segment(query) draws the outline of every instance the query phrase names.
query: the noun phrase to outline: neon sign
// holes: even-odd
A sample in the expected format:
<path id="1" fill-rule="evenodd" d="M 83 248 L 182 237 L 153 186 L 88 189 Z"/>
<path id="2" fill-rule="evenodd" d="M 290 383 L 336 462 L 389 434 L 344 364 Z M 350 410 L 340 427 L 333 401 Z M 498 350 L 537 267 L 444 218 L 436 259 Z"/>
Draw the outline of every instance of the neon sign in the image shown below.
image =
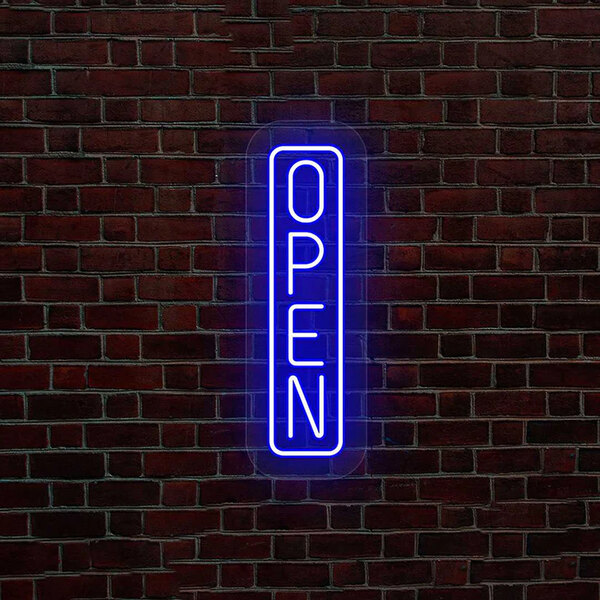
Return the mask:
<path id="1" fill-rule="evenodd" d="M 269 446 L 274 453 L 280 456 L 333 456 L 342 449 L 344 442 L 344 344 L 343 338 L 344 318 L 344 288 L 343 281 L 344 259 L 344 157 L 336 147 L 307 145 L 303 146 L 277 146 L 269 156 Z M 332 373 L 326 373 L 324 356 L 300 359 L 295 357 L 296 339 L 316 339 L 320 335 L 315 331 L 298 331 L 295 327 L 295 314 L 299 311 L 325 311 L 324 298 L 317 298 L 312 302 L 296 302 L 294 292 L 296 279 L 311 271 L 318 270 L 325 256 L 325 245 L 321 237 L 323 229 L 315 227 L 325 216 L 325 171 L 328 166 L 333 166 L 333 199 L 336 206 L 330 212 L 335 213 L 335 243 L 331 245 L 336 254 L 335 293 L 334 299 L 336 324 L 335 351 L 332 360 L 336 366 Z M 317 182 L 307 192 L 316 192 L 316 207 L 310 216 L 299 216 L 295 206 L 296 174 L 301 168 L 315 170 Z M 287 303 L 276 291 L 278 284 L 276 261 L 277 227 L 286 227 L 287 265 Z M 287 308 L 287 364 L 278 366 L 276 313 L 279 305 Z M 315 440 L 325 440 L 323 446 L 313 445 L 305 438 L 303 448 L 296 440 L 295 417 L 297 398 L 308 421 Z M 287 169 L 287 191 L 287 219 L 278 219 L 276 185 L 278 162 L 283 164 L 278 168 Z M 296 241 L 302 239 L 313 243 L 317 255 L 307 262 L 296 262 Z M 317 379 L 317 420 L 305 392 L 305 382 Z M 277 391 L 278 367 L 287 379 L 287 398 Z M 290 444 L 283 442 L 278 434 L 281 412 L 285 416 L 287 440 Z M 333 164 L 321 166 L 317 160 L 328 153 L 334 156 Z M 327 379 L 333 375 L 336 380 L 327 402 L 325 390 L 331 388 Z M 325 404 L 333 404 L 333 414 L 325 421 Z M 326 436 L 326 427 L 334 430 L 332 436 Z M 297 159 L 298 154 L 316 159 Z M 286 156 L 292 157 L 292 165 L 287 164 Z M 308 355 L 315 350 L 308 349 Z"/>
<path id="2" fill-rule="evenodd" d="M 365 445 L 366 335 L 366 165 L 363 142 L 353 129 L 334 123 L 275 123 L 257 132 L 248 148 L 246 197 L 248 294 L 246 305 L 247 341 L 246 349 L 247 429 L 247 448 L 257 469 L 264 473 L 279 476 L 339 477 L 351 471 L 362 459 Z"/>

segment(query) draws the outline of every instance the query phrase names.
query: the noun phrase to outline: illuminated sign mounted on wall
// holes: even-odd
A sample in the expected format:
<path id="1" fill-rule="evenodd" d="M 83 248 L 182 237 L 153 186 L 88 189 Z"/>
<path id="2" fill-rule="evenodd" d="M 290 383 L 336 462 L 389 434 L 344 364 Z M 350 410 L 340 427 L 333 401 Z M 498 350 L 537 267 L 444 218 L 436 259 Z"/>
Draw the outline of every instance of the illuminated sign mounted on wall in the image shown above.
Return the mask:
<path id="1" fill-rule="evenodd" d="M 344 287 L 343 283 L 344 265 L 344 157 L 335 146 L 300 145 L 277 146 L 269 155 L 269 289 L 269 446 L 274 453 L 281 456 L 334 456 L 344 447 Z M 296 322 L 315 320 L 325 314 L 334 321 L 333 347 L 327 357 L 327 348 L 315 343 L 301 347 L 301 341 L 319 338 L 316 324 L 310 331 L 296 329 Z M 282 307 L 287 309 L 287 361 L 278 361 L 276 312 Z M 277 276 L 276 247 L 282 236 L 276 230 L 282 229 L 286 248 L 285 267 L 287 271 L 285 280 Z M 283 170 L 284 187 L 283 194 L 287 199 L 287 213 L 284 219 L 277 207 L 278 194 L 275 183 L 278 178 L 278 169 Z M 311 436 L 298 435 L 295 416 L 295 404 L 300 405 L 310 429 Z M 279 370 L 287 381 L 287 395 L 278 394 L 277 383 L 281 380 Z M 328 273 L 325 246 L 333 253 L 334 273 Z M 296 209 L 303 199 L 310 207 L 309 214 L 299 215 Z M 315 296 L 309 300 L 298 298 L 303 296 L 300 287 L 311 290 Z M 309 387 L 316 391 L 316 401 L 309 402 L 305 391 Z M 333 237 L 330 242 L 323 237 L 329 232 L 325 222 L 331 220 Z M 331 195 L 326 193 L 326 172 L 331 174 Z M 311 245 L 313 255 L 306 260 L 300 258 L 301 251 L 310 252 Z M 311 172 L 300 182 L 300 169 Z M 303 191 L 307 197 L 313 191 L 313 198 L 296 199 Z M 327 280 L 319 277 L 322 270 L 331 275 Z M 327 283 L 333 283 L 333 297 L 328 288 Z M 325 309 L 329 298 L 333 311 Z M 276 289 L 283 284 L 288 289 L 281 291 Z M 281 436 L 281 422 L 286 426 Z M 309 185 L 311 175 L 314 180 L 313 186 Z M 326 197 L 328 209 L 325 213 Z"/>
<path id="2" fill-rule="evenodd" d="M 362 458 L 364 447 L 366 367 L 365 329 L 366 325 L 365 279 L 366 265 L 365 196 L 366 164 L 362 142 L 352 129 L 336 124 L 275 124 L 260 130 L 250 144 L 247 160 L 247 273 L 249 282 L 247 304 L 247 447 L 259 471 L 272 475 L 341 476 L 355 468 Z"/>

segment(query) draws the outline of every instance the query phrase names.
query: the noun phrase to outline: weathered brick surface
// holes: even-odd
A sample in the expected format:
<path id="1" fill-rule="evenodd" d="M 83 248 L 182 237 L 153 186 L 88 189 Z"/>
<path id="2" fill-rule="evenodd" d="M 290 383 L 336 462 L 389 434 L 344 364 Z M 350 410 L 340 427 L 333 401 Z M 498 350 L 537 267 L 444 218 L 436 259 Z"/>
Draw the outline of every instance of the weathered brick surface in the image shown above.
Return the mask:
<path id="1" fill-rule="evenodd" d="M 599 430 L 600 400 L 600 286 L 598 248 L 600 237 L 600 74 L 600 10 L 591 3 L 503 0 L 301 0 L 153 1 L 41 0 L 34 4 L 5 1 L 0 9 L 0 486 L 0 597 L 4 600 L 134 599 L 331 600 L 598 600 L 600 573 Z M 371 262 L 369 445 L 364 464 L 347 479 L 334 481 L 270 480 L 257 474 L 244 449 L 243 344 L 244 256 L 244 151 L 255 129 L 275 119 L 332 119 L 353 124 L 368 146 Z"/>

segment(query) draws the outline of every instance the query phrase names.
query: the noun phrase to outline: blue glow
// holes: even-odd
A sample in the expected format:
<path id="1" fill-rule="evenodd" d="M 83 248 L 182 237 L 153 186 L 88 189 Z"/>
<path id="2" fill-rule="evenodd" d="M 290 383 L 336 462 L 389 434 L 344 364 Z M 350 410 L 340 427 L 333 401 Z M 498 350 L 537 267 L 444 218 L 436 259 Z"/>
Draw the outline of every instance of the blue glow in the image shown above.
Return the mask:
<path id="1" fill-rule="evenodd" d="M 344 421 L 344 156 L 338 148 L 330 145 L 280 145 L 270 151 L 268 163 L 268 183 L 269 205 L 268 228 L 268 411 L 269 447 L 275 455 L 287 457 L 333 457 L 344 447 L 345 426 Z M 308 216 L 299 216 L 295 206 L 297 183 L 301 168 L 305 175 L 317 172 L 316 210 Z M 315 318 L 315 313 L 334 308 L 335 327 L 322 336 L 317 331 L 296 324 Z M 306 262 L 296 261 L 296 241 L 310 241 L 313 257 Z M 327 297 L 329 287 L 314 284 L 319 271 L 335 281 L 333 297 Z M 300 403 L 305 419 L 301 432 L 305 435 L 296 435 L 298 424 L 293 406 Z M 281 195 L 278 190 L 281 180 L 287 188 L 286 214 L 282 213 Z M 333 239 L 324 241 L 332 217 L 335 221 Z M 309 302 L 296 302 L 293 296 L 319 295 Z M 297 351 L 296 340 L 315 340 Z M 280 322 L 284 323 L 286 345 L 281 342 L 282 327 Z M 304 286 L 294 286 L 296 276 L 303 279 Z M 288 244 L 282 264 L 281 244 Z M 299 231 L 288 231 L 299 224 L 305 227 Z M 305 186 L 313 196 L 316 186 Z M 330 254 L 334 254 L 334 265 L 332 269 Z M 317 343 L 321 336 L 326 344 Z M 279 313 L 285 313 L 286 318 L 282 320 Z M 327 352 L 328 342 L 334 346 Z M 332 173 L 329 182 L 326 174 Z M 314 231 L 306 230 L 309 224 Z"/>
<path id="2" fill-rule="evenodd" d="M 266 124 L 253 135 L 246 152 L 245 271 L 246 277 L 245 314 L 246 448 L 257 473 L 279 478 L 338 478 L 356 470 L 364 458 L 367 436 L 367 397 L 369 385 L 378 387 L 379 372 L 370 368 L 367 344 L 368 318 L 368 281 L 370 270 L 380 268 L 381 248 L 369 246 L 367 227 L 367 153 L 359 133 L 347 125 L 333 122 L 291 121 Z"/>

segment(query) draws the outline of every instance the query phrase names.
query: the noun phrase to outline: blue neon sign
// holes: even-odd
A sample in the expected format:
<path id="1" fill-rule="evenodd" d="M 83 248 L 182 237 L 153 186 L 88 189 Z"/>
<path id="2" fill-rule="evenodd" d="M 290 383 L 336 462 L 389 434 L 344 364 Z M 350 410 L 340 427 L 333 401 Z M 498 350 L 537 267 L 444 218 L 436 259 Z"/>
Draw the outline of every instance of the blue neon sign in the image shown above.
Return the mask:
<path id="1" fill-rule="evenodd" d="M 324 145 L 282 145 L 273 149 L 269 156 L 269 420 L 269 447 L 278 456 L 315 457 L 335 456 L 344 445 L 344 179 L 344 157 L 337 147 Z M 304 288 L 314 282 L 310 272 L 317 272 L 326 254 L 326 246 L 335 253 L 336 262 L 334 280 L 336 292 L 332 300 L 335 310 L 335 351 L 332 356 L 300 359 L 295 357 L 296 339 L 317 339 L 318 331 L 297 331 L 295 316 L 298 311 L 314 312 L 325 310 L 324 298 L 317 298 L 312 302 L 296 302 L 296 279 L 304 278 Z M 278 274 L 276 247 L 282 236 L 276 233 L 278 228 L 284 228 L 283 238 L 286 242 L 287 298 L 276 289 L 282 284 Z M 287 309 L 287 363 L 279 360 L 276 314 L 282 309 Z M 296 211 L 296 190 L 316 195 L 316 206 L 309 216 L 302 216 Z M 297 262 L 296 241 L 302 239 L 313 244 L 317 254 L 307 262 Z M 335 214 L 335 242 L 329 244 L 320 237 L 327 228 L 316 225 L 330 214 Z M 296 434 L 296 404 L 300 404 L 310 427 L 299 444 Z M 312 170 L 316 173 L 316 182 L 304 181 L 304 185 L 297 185 L 299 169 Z M 306 385 L 314 382 L 316 376 L 316 401 L 310 402 L 305 391 Z M 280 195 L 287 196 L 287 216 L 278 207 Z M 276 183 L 282 176 L 287 185 L 279 194 Z M 330 193 L 326 189 L 326 171 L 331 172 Z M 315 294 L 328 289 L 317 285 L 313 287 Z M 280 435 L 283 423 L 285 427 L 286 437 Z M 336 368 L 326 367 L 325 358 Z M 281 391 L 281 379 L 288 379 Z M 331 204 L 333 208 L 325 212 L 325 207 Z M 310 354 L 318 347 L 306 350 Z M 335 380 L 333 386 L 329 380 L 332 376 Z"/>
<path id="2" fill-rule="evenodd" d="M 247 273 L 246 334 L 247 449 L 259 472 L 277 476 L 339 477 L 353 470 L 362 460 L 365 445 L 367 360 L 366 341 L 366 163 L 364 145 L 353 129 L 336 123 L 275 123 L 260 129 L 249 144 L 246 165 Z"/>

